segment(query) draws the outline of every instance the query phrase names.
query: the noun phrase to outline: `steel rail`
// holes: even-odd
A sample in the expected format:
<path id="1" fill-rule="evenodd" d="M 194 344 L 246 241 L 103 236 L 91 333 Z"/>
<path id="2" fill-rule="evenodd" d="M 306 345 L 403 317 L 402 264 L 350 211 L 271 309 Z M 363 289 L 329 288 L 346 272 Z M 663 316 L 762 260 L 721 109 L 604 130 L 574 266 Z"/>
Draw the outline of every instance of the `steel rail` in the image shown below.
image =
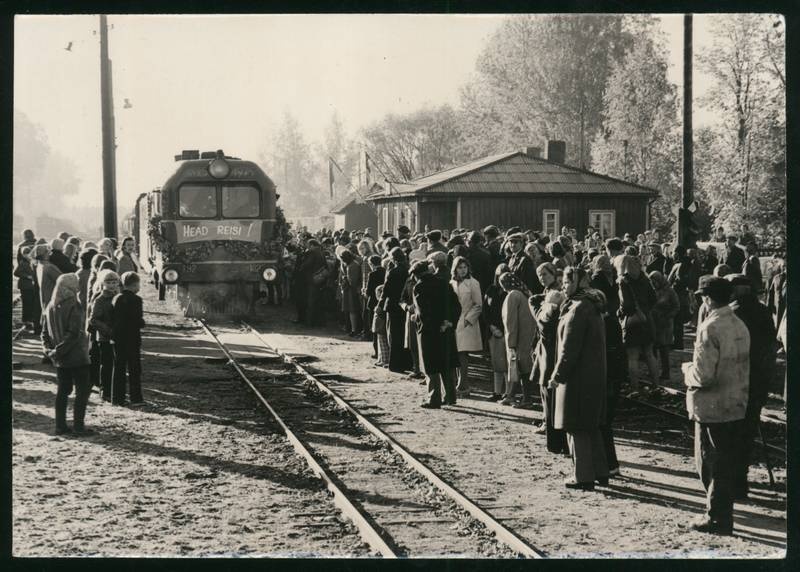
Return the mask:
<path id="1" fill-rule="evenodd" d="M 398 558 L 397 554 L 383 539 L 380 534 L 369 521 L 365 513 L 349 499 L 320 464 L 312 453 L 287 425 L 258 389 L 252 383 L 228 349 L 202 318 L 197 320 L 215 342 L 228 359 L 242 380 L 250 389 L 279 425 L 296 452 L 303 457 L 311 469 L 326 485 L 328 490 L 332 493 L 335 506 L 357 527 L 362 538 L 367 544 L 386 558 Z"/>
<path id="2" fill-rule="evenodd" d="M 25 331 L 26 328 L 24 325 L 14 332 L 12 339 L 12 342 L 17 340 L 21 333 Z"/>
<path id="3" fill-rule="evenodd" d="M 485 525 L 488 530 L 492 531 L 497 539 L 522 556 L 535 559 L 546 558 L 545 554 L 499 522 L 486 511 L 477 505 L 452 485 L 448 483 L 432 469 L 426 465 L 398 442 L 375 425 L 335 391 L 286 353 L 268 343 L 257 330 L 245 322 L 241 323 L 263 343 L 265 347 L 281 356 L 286 364 L 290 365 L 308 381 L 327 394 L 341 407 L 347 410 L 369 432 L 387 444 L 413 468 L 474 518 Z"/>

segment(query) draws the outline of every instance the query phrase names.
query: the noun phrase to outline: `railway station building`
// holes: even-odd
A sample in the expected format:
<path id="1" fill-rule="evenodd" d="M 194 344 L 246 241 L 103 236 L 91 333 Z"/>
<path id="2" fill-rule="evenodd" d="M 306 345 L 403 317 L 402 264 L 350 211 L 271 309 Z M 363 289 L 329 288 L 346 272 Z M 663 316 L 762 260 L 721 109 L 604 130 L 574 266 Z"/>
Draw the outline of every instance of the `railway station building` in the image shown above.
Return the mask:
<path id="1" fill-rule="evenodd" d="M 331 210 L 334 220 L 334 229 L 362 229 L 369 228 L 375 231 L 377 228 L 377 217 L 375 209 L 372 205 L 368 204 L 365 198 L 369 195 L 380 192 L 383 188 L 377 182 L 372 184 L 363 186 L 356 191 L 351 191 L 343 197 L 335 204 Z"/>
<path id="2" fill-rule="evenodd" d="M 366 200 L 374 205 L 378 221 L 378 234 L 404 224 L 414 231 L 461 228 L 480 229 L 491 223 L 505 229 L 514 226 L 558 234 L 562 226 L 573 228 L 582 236 L 590 225 L 607 237 L 628 232 L 634 234 L 642 232 L 650 225 L 650 207 L 659 194 L 657 190 L 574 167 L 565 164 L 566 147 L 563 141 L 548 141 L 543 155 L 541 147 L 527 147 L 514 151 L 486 157 L 405 183 L 392 183 L 369 194 Z"/>

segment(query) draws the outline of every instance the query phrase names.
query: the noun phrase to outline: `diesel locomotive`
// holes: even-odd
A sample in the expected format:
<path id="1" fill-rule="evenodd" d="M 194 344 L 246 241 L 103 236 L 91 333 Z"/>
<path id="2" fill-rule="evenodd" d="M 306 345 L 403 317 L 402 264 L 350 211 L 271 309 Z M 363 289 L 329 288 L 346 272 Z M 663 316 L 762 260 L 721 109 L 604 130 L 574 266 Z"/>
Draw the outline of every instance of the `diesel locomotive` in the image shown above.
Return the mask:
<path id="1" fill-rule="evenodd" d="M 278 280 L 281 272 L 285 221 L 277 203 L 276 185 L 256 163 L 225 155 L 222 151 L 204 152 L 189 150 L 175 156 L 177 165 L 173 173 L 162 186 L 138 197 L 132 215 L 124 221 L 136 239 L 142 272 L 150 277 L 162 300 L 170 293 L 174 294 L 188 316 L 222 315 L 237 316 L 252 314 L 258 294 Z"/>

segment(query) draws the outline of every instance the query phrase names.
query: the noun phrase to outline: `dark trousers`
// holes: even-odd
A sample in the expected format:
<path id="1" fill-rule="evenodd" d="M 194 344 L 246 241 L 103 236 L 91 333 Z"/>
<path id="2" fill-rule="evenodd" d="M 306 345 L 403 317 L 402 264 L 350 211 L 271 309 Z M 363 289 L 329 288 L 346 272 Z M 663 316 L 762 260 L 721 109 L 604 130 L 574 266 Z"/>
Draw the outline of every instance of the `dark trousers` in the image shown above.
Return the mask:
<path id="1" fill-rule="evenodd" d="M 99 361 L 99 376 L 102 398 L 107 401 L 110 401 L 112 397 L 112 387 L 114 363 L 114 349 L 111 341 L 97 341 Z"/>
<path id="2" fill-rule="evenodd" d="M 540 385 L 540 392 L 543 410 L 546 426 L 546 445 L 549 452 L 559 454 L 570 454 L 566 433 L 563 430 L 554 428 L 555 400 L 555 390 L 546 388 L 546 386 Z"/>
<path id="3" fill-rule="evenodd" d="M 748 405 L 745 417 L 743 421 L 743 437 L 741 442 L 737 448 L 739 455 L 736 470 L 734 485 L 734 493 L 736 497 L 745 497 L 748 493 L 749 488 L 748 481 L 748 475 L 753 447 L 753 443 L 758 434 L 762 405 Z"/>
<path id="4" fill-rule="evenodd" d="M 603 441 L 599 429 L 580 431 L 568 432 L 567 436 L 573 460 L 574 472 L 574 477 L 577 482 L 584 483 L 592 483 L 597 479 L 607 478 L 609 475 L 607 462 L 605 456 Z"/>
<path id="5" fill-rule="evenodd" d="M 427 375 L 427 385 L 428 401 L 431 405 L 438 406 L 442 404 L 442 387 L 444 387 L 444 404 L 456 404 L 455 370 L 448 370 L 443 373 L 433 373 Z"/>
<path id="6" fill-rule="evenodd" d="M 681 318 L 682 314 L 680 313 L 673 319 L 673 340 L 672 349 L 680 350 L 684 349 L 684 324 Z"/>
<path id="7" fill-rule="evenodd" d="M 112 402 L 116 404 L 121 404 L 125 402 L 127 386 L 126 379 L 126 370 L 130 378 L 130 400 L 135 403 L 143 401 L 141 386 L 141 342 L 136 340 L 131 342 L 116 342 L 114 346 L 114 370 L 111 394 Z"/>
<path id="8" fill-rule="evenodd" d="M 90 360 L 89 373 L 91 386 L 101 388 L 100 379 L 100 349 L 99 342 L 92 340 L 90 344 L 89 354 Z"/>
<path id="9" fill-rule="evenodd" d="M 88 366 L 79 366 L 77 367 L 58 367 L 56 371 L 57 375 L 57 392 L 55 404 L 55 415 L 56 429 L 67 429 L 66 414 L 68 398 L 75 386 L 76 394 L 73 408 L 74 428 L 78 430 L 83 429 L 86 410 L 91 391 Z"/>
<path id="10" fill-rule="evenodd" d="M 600 426 L 600 431 L 603 441 L 606 459 L 609 470 L 618 469 L 619 465 L 614 442 L 613 427 L 612 426 L 615 414 L 618 395 L 618 390 L 607 396 L 606 418 L 604 424 Z"/>
<path id="11" fill-rule="evenodd" d="M 395 372 L 404 372 L 410 370 L 412 366 L 411 354 L 405 347 L 405 324 L 406 312 L 399 307 L 387 311 L 387 336 L 390 348 L 389 370 Z"/>
<path id="12" fill-rule="evenodd" d="M 34 324 L 41 319 L 41 308 L 39 304 L 39 297 L 34 288 L 20 289 L 20 296 L 22 308 L 22 321 L 26 323 L 32 323 Z"/>
<path id="13" fill-rule="evenodd" d="M 697 470 L 707 494 L 707 513 L 710 519 L 723 525 L 731 525 L 733 518 L 734 484 L 739 456 L 738 449 L 741 445 L 744 422 L 740 420 L 726 423 L 695 423 L 695 460 Z"/>

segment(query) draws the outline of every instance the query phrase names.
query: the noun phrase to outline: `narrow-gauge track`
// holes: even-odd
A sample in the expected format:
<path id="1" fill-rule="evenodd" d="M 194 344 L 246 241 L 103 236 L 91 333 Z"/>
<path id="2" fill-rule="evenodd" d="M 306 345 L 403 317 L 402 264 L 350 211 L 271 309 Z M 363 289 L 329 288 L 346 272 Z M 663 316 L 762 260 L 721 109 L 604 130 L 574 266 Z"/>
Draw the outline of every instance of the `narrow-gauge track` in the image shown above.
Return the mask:
<path id="1" fill-rule="evenodd" d="M 225 331 L 213 329 L 205 321 L 202 325 L 224 353 L 237 373 L 279 424 L 297 451 L 326 483 L 336 498 L 336 503 L 345 516 L 356 524 L 364 539 L 383 557 L 411 557 L 463 555 L 485 557 L 520 557 L 541 558 L 544 554 L 498 522 L 367 419 L 356 409 L 293 358 L 268 344 L 255 330 L 244 324 L 246 331 L 266 351 L 260 360 L 239 359 L 225 344 Z"/>

